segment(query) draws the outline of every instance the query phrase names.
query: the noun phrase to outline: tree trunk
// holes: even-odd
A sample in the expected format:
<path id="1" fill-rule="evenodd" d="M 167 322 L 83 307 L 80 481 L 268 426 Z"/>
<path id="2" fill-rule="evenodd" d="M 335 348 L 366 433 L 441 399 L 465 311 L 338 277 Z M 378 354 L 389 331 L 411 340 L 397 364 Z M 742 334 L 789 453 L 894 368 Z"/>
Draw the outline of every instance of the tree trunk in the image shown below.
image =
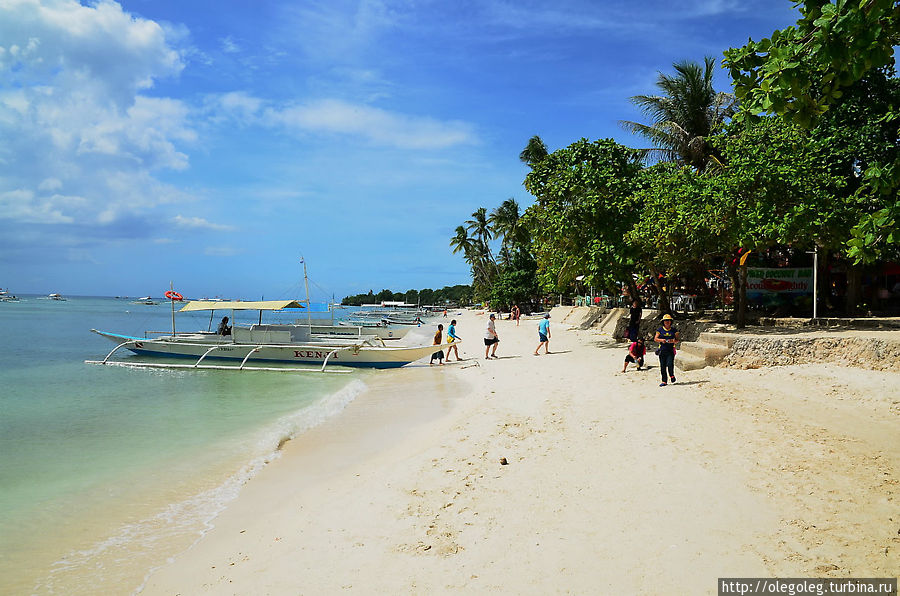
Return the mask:
<path id="1" fill-rule="evenodd" d="M 847 316 L 852 316 L 858 313 L 859 307 L 862 276 L 862 272 L 861 268 L 848 262 L 847 267 L 847 281 L 845 311 Z"/>
<path id="2" fill-rule="evenodd" d="M 640 295 L 640 292 L 634 279 L 633 276 L 629 274 L 626 280 L 626 285 L 628 289 L 629 295 L 632 301 L 638 300 L 642 305 L 643 301 Z"/>
<path id="3" fill-rule="evenodd" d="M 739 267 L 739 307 L 737 311 L 737 327 L 741 329 L 746 326 L 747 296 L 746 294 L 747 284 L 747 267 L 745 263 Z"/>
<path id="4" fill-rule="evenodd" d="M 817 259 L 818 261 L 818 268 L 815 274 L 817 278 L 818 305 L 817 312 L 821 314 L 823 307 L 833 311 L 836 305 L 832 303 L 830 280 L 827 272 L 829 271 L 829 261 L 831 258 L 831 253 L 825 248 L 819 247 Z"/>
<path id="5" fill-rule="evenodd" d="M 737 267 L 733 265 L 727 265 L 727 274 L 731 284 L 732 301 L 733 311 L 733 320 L 736 324 L 738 319 L 738 314 L 740 310 L 740 280 Z M 723 297 L 723 309 L 725 308 L 724 299 Z"/>
<path id="6" fill-rule="evenodd" d="M 658 270 L 652 265 L 650 265 L 650 269 L 655 281 L 655 285 L 658 293 L 658 309 L 661 314 L 672 314 L 668 288 L 664 288 L 660 281 L 660 275 Z"/>

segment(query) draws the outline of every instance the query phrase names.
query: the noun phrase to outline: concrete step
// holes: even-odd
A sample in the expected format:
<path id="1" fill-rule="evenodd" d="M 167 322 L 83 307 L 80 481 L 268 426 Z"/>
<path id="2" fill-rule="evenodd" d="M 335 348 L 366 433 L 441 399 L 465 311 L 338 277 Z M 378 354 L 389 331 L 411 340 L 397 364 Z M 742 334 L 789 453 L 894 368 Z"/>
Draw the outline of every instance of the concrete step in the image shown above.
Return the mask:
<path id="1" fill-rule="evenodd" d="M 705 359 L 700 357 L 684 353 L 679 351 L 675 359 L 675 368 L 676 368 L 682 371 L 690 371 L 705 368 L 707 364 Z"/>
<path id="2" fill-rule="evenodd" d="M 713 365 L 719 362 L 732 352 L 730 348 L 720 344 L 714 344 L 703 342 L 681 342 L 679 349 L 679 354 L 687 354 L 704 359 L 708 365 Z"/>
<path id="3" fill-rule="evenodd" d="M 722 345 L 730 349 L 733 345 L 741 336 L 740 334 L 733 333 L 702 332 L 699 337 L 699 342 Z"/>

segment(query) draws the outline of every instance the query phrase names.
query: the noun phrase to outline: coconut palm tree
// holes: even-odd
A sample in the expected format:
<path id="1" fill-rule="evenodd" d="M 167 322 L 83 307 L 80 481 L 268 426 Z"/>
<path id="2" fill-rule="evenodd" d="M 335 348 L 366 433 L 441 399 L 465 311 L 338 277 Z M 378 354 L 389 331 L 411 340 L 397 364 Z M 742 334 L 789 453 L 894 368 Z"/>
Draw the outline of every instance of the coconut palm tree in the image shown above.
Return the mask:
<path id="1" fill-rule="evenodd" d="M 468 260 L 469 256 L 472 252 L 474 244 L 472 239 L 468 235 L 468 231 L 464 226 L 460 225 L 455 230 L 455 236 L 451 239 L 450 244 L 453 254 L 455 254 L 462 251 L 465 258 Z"/>
<path id="2" fill-rule="evenodd" d="M 465 222 L 468 230 L 473 232 L 481 249 L 490 262 L 494 262 L 493 256 L 490 249 L 489 242 L 493 237 L 493 231 L 488 218 L 487 210 L 482 207 L 472 213 L 472 219 Z"/>
<path id="3" fill-rule="evenodd" d="M 702 65 L 692 61 L 683 61 L 672 64 L 676 74 L 672 76 L 660 73 L 656 84 L 662 95 L 639 95 L 631 97 L 630 101 L 653 120 L 650 125 L 627 121 L 619 122 L 625 129 L 645 137 L 654 144 L 654 148 L 644 150 L 647 157 L 689 165 L 702 171 L 711 163 L 717 161 L 705 139 L 725 120 L 733 116 L 737 109 L 737 100 L 731 94 L 714 91 L 713 76 L 716 63 L 714 58 L 707 56 Z"/>
<path id="4" fill-rule="evenodd" d="M 476 286 L 484 286 L 490 281 L 490 273 L 494 266 L 492 261 L 485 252 L 485 245 L 477 239 L 469 236 L 467 228 L 461 225 L 455 229 L 455 236 L 451 238 L 450 245 L 454 253 L 463 252 L 464 259 L 470 266 L 472 270 L 473 281 Z"/>
<path id="5" fill-rule="evenodd" d="M 547 157 L 549 153 L 547 148 L 540 136 L 534 135 L 530 140 L 519 156 L 520 161 L 532 167 Z"/>
<path id="6" fill-rule="evenodd" d="M 493 210 L 489 218 L 495 237 L 502 238 L 502 246 L 501 250 L 505 249 L 508 255 L 515 245 L 524 243 L 526 239 L 525 229 L 520 220 L 521 216 L 520 208 L 516 200 L 511 197 L 503 202 L 501 205 Z"/>

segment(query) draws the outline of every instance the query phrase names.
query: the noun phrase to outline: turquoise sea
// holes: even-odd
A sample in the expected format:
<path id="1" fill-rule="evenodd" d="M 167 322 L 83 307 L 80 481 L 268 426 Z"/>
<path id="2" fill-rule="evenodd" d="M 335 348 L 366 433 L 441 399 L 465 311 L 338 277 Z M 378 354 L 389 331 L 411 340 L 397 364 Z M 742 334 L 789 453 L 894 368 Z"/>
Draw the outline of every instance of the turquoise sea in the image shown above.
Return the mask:
<path id="1" fill-rule="evenodd" d="M 93 593 L 121 593 L 121 586 L 139 587 L 146 571 L 165 563 L 165 556 L 191 545 L 245 482 L 277 453 L 281 442 L 337 414 L 365 389 L 371 370 L 343 374 L 152 370 L 88 365 L 83 361 L 101 359 L 115 346 L 89 330 L 93 328 L 135 335 L 172 328 L 169 302 L 153 306 L 134 304 L 125 298 L 71 297 L 62 302 L 28 295 L 18 302 L 0 303 L 0 588 L 0 594 Z M 177 317 L 178 330 L 208 329 L 210 314 L 194 313 Z M 287 321 L 306 315 L 290 314 Z"/>

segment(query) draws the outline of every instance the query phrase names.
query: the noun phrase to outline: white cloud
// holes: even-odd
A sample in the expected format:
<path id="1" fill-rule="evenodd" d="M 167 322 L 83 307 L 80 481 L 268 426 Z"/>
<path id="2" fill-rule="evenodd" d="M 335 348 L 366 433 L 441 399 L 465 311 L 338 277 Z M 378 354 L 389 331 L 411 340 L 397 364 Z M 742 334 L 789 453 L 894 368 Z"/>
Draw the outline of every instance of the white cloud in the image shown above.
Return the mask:
<path id="1" fill-rule="evenodd" d="M 0 2 L 0 135 L 5 141 L 0 147 L 0 197 L 21 196 L 27 197 L 1 217 L 30 222 L 92 224 L 112 223 L 118 218 L 146 211 L 180 193 L 155 179 L 154 172 L 161 170 L 182 170 L 188 166 L 188 157 L 178 146 L 194 143 L 197 137 L 190 124 L 189 108 L 179 100 L 141 95 L 158 79 L 177 75 L 184 66 L 180 53 L 166 36 L 175 36 L 176 28 L 163 29 L 158 23 L 125 13 L 119 4 L 105 0 L 85 6 L 74 0 L 4 0 Z"/>
<path id="2" fill-rule="evenodd" d="M 409 149 L 437 149 L 464 144 L 473 144 L 478 141 L 472 124 L 460 121 L 443 121 L 432 118 L 393 112 L 362 104 L 353 104 L 339 100 L 327 99 L 307 104 L 267 109 L 264 114 L 264 119 L 270 126 L 281 126 L 290 130 L 349 135 L 362 138 L 373 144 Z"/>
<path id="3" fill-rule="evenodd" d="M 22 189 L 0 192 L 0 219 L 9 219 L 24 223 L 53 224 L 66 223 L 72 223 L 76 220 L 71 214 L 84 208 L 86 202 L 83 198 L 55 194 L 47 197 L 39 197 L 29 190 Z"/>
<path id="4" fill-rule="evenodd" d="M 444 120 L 382 109 L 363 103 L 352 103 L 337 99 L 323 99 L 306 103 L 279 104 L 255 97 L 241 90 L 210 97 L 205 101 L 210 121 L 231 121 L 241 126 L 259 126 L 301 134 L 313 133 L 350 136 L 356 141 L 362 140 L 374 145 L 408 149 L 441 149 L 454 146 L 478 144 L 479 140 L 473 124 L 457 120 Z"/>
<path id="5" fill-rule="evenodd" d="M 234 229 L 232 226 L 210 222 L 205 219 L 197 217 L 185 217 L 179 214 L 175 216 L 172 220 L 174 224 L 180 227 L 198 229 L 205 229 L 217 231 L 230 231 Z"/>

